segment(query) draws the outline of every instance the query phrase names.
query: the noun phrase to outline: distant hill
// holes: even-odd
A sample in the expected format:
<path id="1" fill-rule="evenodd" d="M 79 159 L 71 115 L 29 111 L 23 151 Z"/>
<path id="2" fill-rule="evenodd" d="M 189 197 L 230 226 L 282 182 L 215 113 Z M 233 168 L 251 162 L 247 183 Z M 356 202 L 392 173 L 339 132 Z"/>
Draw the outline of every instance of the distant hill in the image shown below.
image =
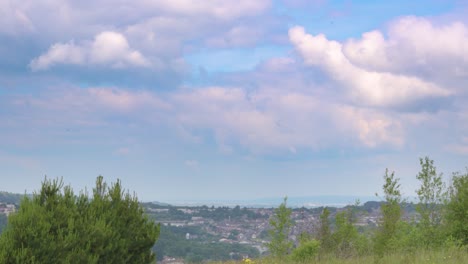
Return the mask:
<path id="1" fill-rule="evenodd" d="M 376 200 L 376 196 L 354 196 L 323 195 L 319 196 L 291 197 L 288 197 L 288 206 L 294 208 L 302 207 L 311 208 L 324 206 L 343 207 L 354 204 L 358 199 L 362 203 L 369 201 Z M 283 197 L 275 197 L 273 198 L 266 198 L 243 200 L 169 200 L 165 202 L 175 206 L 200 206 L 204 205 L 209 206 L 223 206 L 234 207 L 238 205 L 243 207 L 266 208 L 277 207 L 283 201 Z"/>
<path id="2" fill-rule="evenodd" d="M 24 195 L 22 194 L 18 194 L 1 191 L 0 192 L 0 203 L 13 204 L 19 205 L 21 200 Z"/>

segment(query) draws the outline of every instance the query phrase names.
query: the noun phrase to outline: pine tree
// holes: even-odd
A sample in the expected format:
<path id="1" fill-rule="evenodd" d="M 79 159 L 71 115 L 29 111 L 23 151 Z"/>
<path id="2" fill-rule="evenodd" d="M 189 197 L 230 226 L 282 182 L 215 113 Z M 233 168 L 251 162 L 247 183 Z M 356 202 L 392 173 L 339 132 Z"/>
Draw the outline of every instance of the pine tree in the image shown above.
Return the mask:
<path id="1" fill-rule="evenodd" d="M 70 186 L 64 186 L 61 180 L 44 180 L 40 192 L 34 194 L 32 198 L 24 197 L 22 201 L 18 212 L 10 216 L 7 227 L 0 239 L 0 263 L 153 263 L 156 257 L 151 250 L 159 235 L 160 227 L 148 219 L 135 196 L 131 196 L 122 189 L 120 181 L 107 187 L 101 175 L 97 180 L 92 199 L 84 192 L 76 196 Z"/>

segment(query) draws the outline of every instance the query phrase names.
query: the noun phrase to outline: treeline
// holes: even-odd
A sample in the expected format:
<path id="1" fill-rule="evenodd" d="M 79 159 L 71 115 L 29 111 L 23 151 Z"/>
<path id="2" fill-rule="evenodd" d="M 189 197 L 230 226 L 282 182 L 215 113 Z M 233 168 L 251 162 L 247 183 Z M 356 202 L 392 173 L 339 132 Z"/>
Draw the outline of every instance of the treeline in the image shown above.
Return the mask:
<path id="1" fill-rule="evenodd" d="M 19 204 L 21 200 L 24 195 L 0 191 L 0 203 L 11 204 L 19 205 Z"/>
<path id="2" fill-rule="evenodd" d="M 358 212 L 354 209 L 361 207 L 352 206 L 336 214 L 334 221 L 334 228 L 331 227 L 330 211 L 326 207 L 322 210 L 318 232 L 302 234 L 297 245 L 290 240 L 289 234 L 293 224 L 291 220 L 291 209 L 287 207 L 287 199 L 276 209 L 273 217 L 270 221 L 271 226 L 270 235 L 271 240 L 268 245 L 271 256 L 275 259 L 284 260 L 288 259 L 297 262 L 306 262 L 322 258 L 326 256 L 333 256 L 337 258 L 346 258 L 364 256 L 373 256 L 378 260 L 387 255 L 404 252 L 415 252 L 419 250 L 437 250 L 449 248 L 461 248 L 468 249 L 468 170 L 464 173 L 453 173 L 451 180 L 448 185 L 443 181 L 442 176 L 437 171 L 433 160 L 426 157 L 420 159 L 421 170 L 416 176 L 420 183 L 420 187 L 416 191 L 418 201 L 415 207 L 418 217 L 408 221 L 402 220 L 403 206 L 409 206 L 406 200 L 402 197 L 400 179 L 396 177 L 394 172 L 385 171 L 381 197 L 383 201 L 380 206 L 381 216 L 375 229 L 364 233 L 359 232 L 355 224 Z"/>
<path id="3" fill-rule="evenodd" d="M 263 215 L 247 209 L 246 207 L 242 208 L 238 205 L 233 208 L 225 207 L 210 207 L 206 206 L 194 207 L 188 207 L 186 208 L 182 207 L 154 205 L 150 203 L 145 203 L 144 206 L 148 208 L 157 209 L 167 209 L 167 211 L 159 211 L 155 214 L 148 210 L 149 215 L 154 218 L 156 222 L 173 220 L 182 221 L 186 221 L 191 220 L 192 217 L 201 217 L 213 220 L 217 222 L 227 220 L 254 219 L 264 219 L 269 217 L 267 215 Z M 186 209 L 195 210 L 191 213 L 186 213 L 181 210 Z"/>

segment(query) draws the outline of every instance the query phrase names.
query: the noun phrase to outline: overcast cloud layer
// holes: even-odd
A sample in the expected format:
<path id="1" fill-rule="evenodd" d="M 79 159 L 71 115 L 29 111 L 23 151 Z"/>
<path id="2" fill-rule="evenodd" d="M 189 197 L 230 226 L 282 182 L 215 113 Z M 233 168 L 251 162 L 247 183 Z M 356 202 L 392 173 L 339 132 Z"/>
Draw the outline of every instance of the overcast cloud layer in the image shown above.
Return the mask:
<path id="1" fill-rule="evenodd" d="M 110 180 L 119 178 L 143 200 L 240 199 L 283 196 L 342 195 L 370 195 L 379 191 L 385 167 L 393 170 L 402 179 L 405 195 L 414 196 L 419 157 L 429 155 L 448 178 L 452 171 L 463 170 L 468 163 L 468 33 L 467 6 L 461 1 L 426 1 L 364 4 L 351 1 L 304 1 L 232 0 L 188 1 L 183 0 L 81 1 L 4 0 L 0 2 L 0 138 L 1 190 L 20 192 L 36 190 L 44 176 L 61 177 L 78 189 L 91 184 L 100 173 Z"/>

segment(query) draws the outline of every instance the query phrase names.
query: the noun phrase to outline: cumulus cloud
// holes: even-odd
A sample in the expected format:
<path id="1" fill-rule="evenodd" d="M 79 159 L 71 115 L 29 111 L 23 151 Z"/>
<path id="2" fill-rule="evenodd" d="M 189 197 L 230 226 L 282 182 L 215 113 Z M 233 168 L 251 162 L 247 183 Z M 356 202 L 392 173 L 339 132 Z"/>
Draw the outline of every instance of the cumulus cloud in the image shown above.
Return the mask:
<path id="1" fill-rule="evenodd" d="M 367 69 L 381 71 L 387 71 L 399 73 L 408 73 L 430 75 L 447 75 L 451 78 L 456 77 L 468 77 L 468 27 L 464 24 L 460 22 L 454 22 L 442 25 L 436 25 L 426 18 L 416 17 L 411 16 L 399 19 L 391 23 L 386 38 L 382 32 L 378 31 L 372 31 L 363 34 L 361 39 L 352 39 L 347 41 L 343 47 L 343 51 L 347 58 L 354 64 Z"/>
<path id="2" fill-rule="evenodd" d="M 142 67 L 147 67 L 152 64 L 138 51 L 131 49 L 127 40 L 122 34 L 116 32 L 104 31 L 95 36 L 94 41 L 90 42 L 84 42 L 77 46 L 74 42 L 64 43 L 59 43 L 52 45 L 46 53 L 32 60 L 30 66 L 33 71 L 46 70 L 51 67 L 58 64 L 68 64 L 81 65 L 85 64 L 104 65 L 116 68 L 121 68 L 133 66 Z"/>
<path id="3" fill-rule="evenodd" d="M 156 125 L 158 131 L 165 130 L 174 135 L 187 134 L 186 138 L 198 138 L 195 144 L 200 144 L 205 140 L 215 140 L 221 152 L 229 154 L 239 148 L 248 150 L 254 153 L 268 153 L 275 150 L 291 153 L 296 153 L 304 149 L 322 150 L 335 146 L 352 147 L 363 146 L 369 148 L 384 146 L 398 147 L 405 143 L 404 130 L 400 119 L 394 116 L 371 109 L 366 109 L 335 103 L 325 102 L 318 98 L 304 93 L 281 90 L 262 89 L 250 92 L 243 88 L 229 87 L 206 87 L 184 90 L 171 94 L 160 95 L 150 91 L 134 91 L 103 87 L 83 89 L 63 89 L 50 91 L 38 98 L 25 96 L 16 98 L 12 107 L 21 111 L 26 109 L 34 113 L 27 116 L 7 118 L 4 126 L 11 121 L 32 124 L 38 127 L 51 127 L 75 126 L 91 129 L 95 127 L 111 126 L 122 118 L 131 118 L 132 124 L 152 130 Z"/>
<path id="4" fill-rule="evenodd" d="M 57 43 L 51 46 L 48 51 L 44 54 L 36 58 L 31 61 L 30 66 L 33 71 L 45 70 L 52 66 L 56 64 L 71 64 L 80 65 L 85 63 L 86 59 L 85 53 L 86 51 L 81 47 L 75 45 L 73 41 L 68 43 Z"/>
<path id="5" fill-rule="evenodd" d="M 41 71 L 53 68 L 56 65 L 99 65 L 103 67 L 82 67 L 78 70 L 68 68 L 60 69 L 60 78 L 79 79 L 94 84 L 108 82 L 102 76 L 116 73 L 107 69 L 119 68 L 118 76 L 112 76 L 113 84 L 118 83 L 117 79 L 140 86 L 156 82 L 160 86 L 171 86 L 180 83 L 182 77 L 190 71 L 188 63 L 181 63 L 185 55 L 199 51 L 210 42 L 211 48 L 235 47 L 239 46 L 254 45 L 261 41 L 272 39 L 271 35 L 279 33 L 275 28 L 279 23 L 271 8 L 272 0 L 249 1 L 245 0 L 209 0 L 202 3 L 182 0 L 171 1 L 119 0 L 118 2 L 105 0 L 95 1 L 26 0 L 22 1 L 7 0 L 0 2 L 0 35 L 7 38 L 11 46 L 0 48 L 0 55 L 12 68 L 10 61 L 16 62 L 19 67 L 27 65 L 34 71 Z M 123 36 L 99 35 L 109 30 Z M 147 67 L 148 71 L 132 71 L 132 67 Z M 25 57 L 20 59 L 10 51 L 16 47 L 16 54 L 21 53 Z M 100 42 L 107 46 L 104 53 Z M 136 74 L 138 78 L 127 78 Z M 19 42 L 21 47 L 12 43 Z M 150 72 L 161 74 L 156 76 Z"/>
<path id="6" fill-rule="evenodd" d="M 125 65 L 144 66 L 148 66 L 149 62 L 137 51 L 130 49 L 129 45 L 125 37 L 121 34 L 114 32 L 102 32 L 96 36 L 94 41 L 91 46 L 90 55 L 90 62 L 98 64 L 110 64 L 116 67 L 124 67 Z"/>
<path id="7" fill-rule="evenodd" d="M 306 33 L 303 27 L 296 26 L 289 30 L 289 37 L 291 42 L 304 61 L 306 65 L 318 67 L 328 74 L 330 78 L 339 84 L 355 103 L 364 104 L 372 106 L 398 106 L 407 104 L 420 99 L 435 97 L 446 97 L 452 94 L 450 91 L 435 84 L 413 76 L 408 76 L 386 72 L 380 72 L 373 70 L 362 68 L 350 62 L 343 52 L 343 44 L 336 41 L 329 40 L 322 34 L 314 36 Z"/>
<path id="8" fill-rule="evenodd" d="M 273 149 L 294 150 L 303 148 L 322 149 L 334 144 L 346 144 L 345 140 L 341 143 L 339 139 L 346 139 L 357 144 L 372 147 L 384 145 L 395 146 L 401 146 L 404 142 L 404 132 L 401 124 L 397 119 L 371 109 L 359 109 L 351 106 L 322 102 L 317 98 L 306 94 L 284 91 L 277 94 L 267 90 L 260 90 L 250 94 L 241 88 L 212 87 L 176 95 L 174 99 L 179 108 L 175 114 L 179 122 L 189 129 L 197 130 L 201 128 L 208 128 L 212 130 L 220 146 L 224 146 L 234 143 L 239 144 L 255 152 Z"/>

